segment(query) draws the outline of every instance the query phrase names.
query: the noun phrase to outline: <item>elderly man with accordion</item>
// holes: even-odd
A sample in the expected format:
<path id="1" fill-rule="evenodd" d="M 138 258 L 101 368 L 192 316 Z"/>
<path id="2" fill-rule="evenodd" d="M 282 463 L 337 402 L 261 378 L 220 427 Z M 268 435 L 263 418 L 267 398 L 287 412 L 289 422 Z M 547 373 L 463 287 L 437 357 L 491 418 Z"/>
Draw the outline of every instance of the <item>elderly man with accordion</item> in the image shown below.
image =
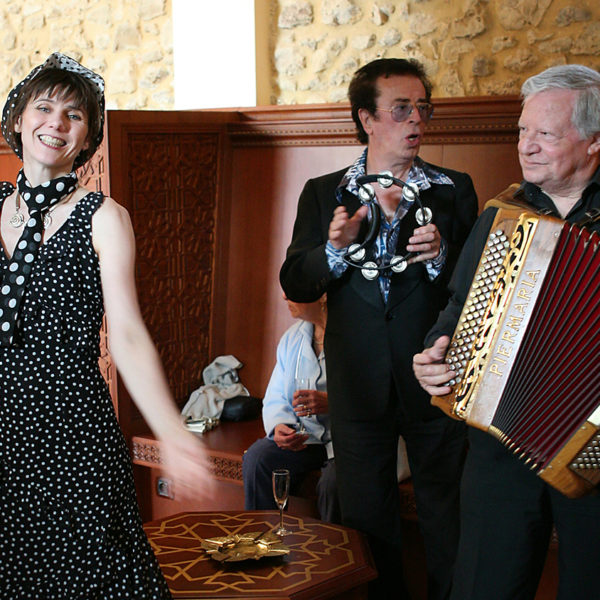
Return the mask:
<path id="1" fill-rule="evenodd" d="M 600 564 L 600 497 L 596 494 L 600 476 L 599 340 L 600 306 L 600 73 L 580 65 L 554 66 L 527 80 L 522 87 L 523 107 L 519 122 L 519 156 L 524 179 L 487 204 L 466 243 L 451 281 L 452 298 L 426 339 L 427 349 L 414 357 L 414 371 L 422 387 L 433 396 L 432 402 L 454 417 L 469 423 L 469 450 L 461 486 L 461 533 L 451 599 L 457 600 L 534 600 L 554 524 L 559 538 L 559 600 L 586 600 L 598 597 L 596 570 Z"/>

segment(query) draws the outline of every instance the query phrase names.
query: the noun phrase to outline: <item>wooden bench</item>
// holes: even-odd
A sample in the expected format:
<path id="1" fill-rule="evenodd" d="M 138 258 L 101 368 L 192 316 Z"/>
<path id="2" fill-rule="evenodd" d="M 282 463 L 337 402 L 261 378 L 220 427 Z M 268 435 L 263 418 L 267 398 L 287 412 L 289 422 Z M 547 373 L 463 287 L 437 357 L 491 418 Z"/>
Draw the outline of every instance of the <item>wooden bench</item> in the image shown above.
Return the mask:
<path id="1" fill-rule="evenodd" d="M 132 453 L 136 483 L 142 519 L 148 521 L 159 519 L 180 512 L 222 510 L 244 510 L 242 471 L 242 456 L 246 449 L 256 440 L 265 435 L 261 419 L 256 419 L 251 421 L 237 422 L 222 421 L 216 428 L 201 435 L 207 448 L 213 469 L 217 490 L 213 501 L 200 500 L 191 502 L 182 502 L 171 495 L 161 467 L 160 444 L 151 434 L 137 435 L 132 437 Z"/>
<path id="2" fill-rule="evenodd" d="M 242 470 L 242 457 L 247 448 L 256 440 L 265 435 L 261 418 L 249 421 L 239 422 L 222 421 L 216 428 L 203 434 L 202 438 L 207 448 L 213 467 L 214 476 L 217 481 L 217 492 L 213 501 L 182 502 L 171 496 L 167 481 L 161 468 L 160 443 L 150 434 L 133 436 L 132 451 L 136 482 L 141 513 L 144 521 L 151 521 L 180 512 L 218 510 L 243 510 L 244 506 Z M 290 514 L 317 518 L 315 487 L 318 473 L 308 477 L 301 488 L 299 495 L 290 497 L 288 510 Z M 403 517 L 410 520 L 416 520 L 416 508 L 412 484 L 409 478 L 399 484 L 401 499 L 401 509 Z"/>

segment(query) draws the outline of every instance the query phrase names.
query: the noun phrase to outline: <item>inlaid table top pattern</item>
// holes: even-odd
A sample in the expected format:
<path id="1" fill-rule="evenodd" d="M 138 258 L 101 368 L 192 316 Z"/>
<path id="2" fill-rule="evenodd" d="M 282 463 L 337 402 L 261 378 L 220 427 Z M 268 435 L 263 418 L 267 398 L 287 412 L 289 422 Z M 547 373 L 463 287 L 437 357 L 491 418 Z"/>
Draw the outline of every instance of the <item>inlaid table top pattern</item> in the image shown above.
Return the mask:
<path id="1" fill-rule="evenodd" d="M 285 526 L 293 532 L 282 539 L 291 550 L 287 556 L 237 562 L 222 563 L 210 558 L 200 546 L 201 539 L 254 531 L 259 532 L 276 525 L 279 517 L 275 511 L 252 511 L 248 512 L 213 512 L 183 513 L 146 524 L 145 529 L 175 599 L 244 598 L 311 600 L 350 597 L 350 592 L 364 585 L 376 576 L 370 553 L 361 534 L 351 529 L 303 517 L 285 515 Z"/>

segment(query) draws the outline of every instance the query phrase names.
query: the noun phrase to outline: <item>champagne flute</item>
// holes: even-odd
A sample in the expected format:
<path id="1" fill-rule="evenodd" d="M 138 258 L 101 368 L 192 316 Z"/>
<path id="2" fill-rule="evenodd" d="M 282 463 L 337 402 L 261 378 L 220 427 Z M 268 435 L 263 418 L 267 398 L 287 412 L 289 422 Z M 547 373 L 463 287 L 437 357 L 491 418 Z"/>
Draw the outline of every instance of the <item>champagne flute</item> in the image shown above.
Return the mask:
<path id="1" fill-rule="evenodd" d="M 283 525 L 283 510 L 288 500 L 290 481 L 290 474 L 288 469 L 277 469 L 272 472 L 272 481 L 274 498 L 279 508 L 280 514 L 280 521 L 278 529 L 274 532 L 281 537 L 292 532 L 285 529 Z"/>
<path id="2" fill-rule="evenodd" d="M 295 387 L 296 391 L 313 389 L 312 388 L 311 378 L 300 377 L 295 377 Z M 298 432 L 300 434 L 305 434 L 306 430 L 304 425 L 304 421 L 300 420 L 300 428 Z"/>

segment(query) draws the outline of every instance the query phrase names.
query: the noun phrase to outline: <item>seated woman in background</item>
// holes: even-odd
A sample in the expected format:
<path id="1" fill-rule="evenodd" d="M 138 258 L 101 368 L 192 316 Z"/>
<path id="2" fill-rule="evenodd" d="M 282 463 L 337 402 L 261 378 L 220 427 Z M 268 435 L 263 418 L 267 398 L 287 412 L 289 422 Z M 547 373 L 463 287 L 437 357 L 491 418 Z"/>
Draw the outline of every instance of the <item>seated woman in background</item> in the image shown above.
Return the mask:
<path id="1" fill-rule="evenodd" d="M 277 347 L 277 361 L 263 400 L 263 420 L 267 437 L 257 440 L 243 456 L 243 475 L 246 510 L 269 510 L 277 508 L 273 497 L 271 476 L 273 469 L 284 468 L 290 470 L 290 494 L 296 492 L 309 472 L 321 469 L 321 475 L 317 486 L 318 508 L 321 520 L 339 523 L 339 509 L 337 499 L 326 386 L 325 357 L 323 347 L 323 340 L 327 316 L 326 296 L 313 303 L 297 303 L 289 300 L 284 296 L 292 316 L 302 320 L 292 325 L 283 335 Z"/>

